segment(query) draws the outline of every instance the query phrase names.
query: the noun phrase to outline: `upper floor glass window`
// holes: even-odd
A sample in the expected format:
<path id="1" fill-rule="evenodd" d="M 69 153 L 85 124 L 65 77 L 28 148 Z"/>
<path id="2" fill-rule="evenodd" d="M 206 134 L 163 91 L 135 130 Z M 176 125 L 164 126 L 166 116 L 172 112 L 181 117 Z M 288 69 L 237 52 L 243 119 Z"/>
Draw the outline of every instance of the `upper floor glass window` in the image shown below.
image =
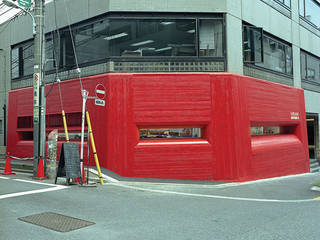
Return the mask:
<path id="1" fill-rule="evenodd" d="M 290 8 L 291 8 L 291 0 L 275 0 L 273 1 L 279 2 L 285 5 Z"/>
<path id="2" fill-rule="evenodd" d="M 292 75 L 292 48 L 287 44 L 273 37 L 266 33 L 260 28 L 244 25 L 243 32 L 243 45 L 244 63 L 254 64 L 254 65 L 268 69 L 278 72 L 287 74 Z"/>
<path id="3" fill-rule="evenodd" d="M 299 7 L 300 15 L 303 17 L 308 21 L 314 25 L 318 28 L 320 28 L 320 2 L 316 0 L 299 0 Z"/>
<path id="4" fill-rule="evenodd" d="M 78 62 L 80 66 L 97 64 L 105 61 L 109 58 L 115 58 L 130 59 L 137 58 L 168 59 L 177 58 L 182 59 L 215 58 L 219 61 L 224 61 L 225 52 L 223 15 L 212 15 L 212 18 L 199 16 L 181 17 L 158 17 L 153 16 L 135 17 L 131 15 L 127 17 L 113 15 L 84 23 L 73 25 L 71 33 L 68 27 L 59 31 L 59 40 L 56 32 L 51 33 L 46 35 L 46 71 L 54 70 L 57 67 L 61 69 L 66 69 L 75 68 Z M 33 73 L 33 40 L 26 44 L 31 47 L 29 51 L 23 47 L 19 50 L 21 46 L 16 46 L 12 48 L 12 78 L 19 78 Z"/>
<path id="5" fill-rule="evenodd" d="M 304 80 L 319 83 L 320 85 L 320 59 L 305 52 L 301 51 L 301 74 L 302 80 Z"/>
<path id="6" fill-rule="evenodd" d="M 106 19 L 75 29 L 75 40 L 77 56 L 80 64 L 103 59 L 110 57 L 183 57 L 209 56 L 214 57 L 223 57 L 223 51 L 222 47 L 223 39 L 222 21 L 210 19 L 184 19 Z M 196 41 L 199 36 L 199 43 Z"/>

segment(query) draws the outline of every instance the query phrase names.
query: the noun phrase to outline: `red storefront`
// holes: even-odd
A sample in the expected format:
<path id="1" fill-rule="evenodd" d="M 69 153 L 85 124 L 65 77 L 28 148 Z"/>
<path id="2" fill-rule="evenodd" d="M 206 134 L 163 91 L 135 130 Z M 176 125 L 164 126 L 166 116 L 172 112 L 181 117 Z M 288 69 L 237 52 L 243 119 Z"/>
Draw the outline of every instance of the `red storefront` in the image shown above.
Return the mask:
<path id="1" fill-rule="evenodd" d="M 105 106 L 96 106 L 94 100 L 89 100 L 87 106 L 92 122 L 96 145 L 101 167 L 106 168 L 122 176 L 131 177 L 227 181 L 242 181 L 309 172 L 309 163 L 303 90 L 283 85 L 234 74 L 220 73 L 150 73 L 146 74 L 106 74 L 83 78 L 84 88 L 88 90 L 90 95 L 94 95 L 96 86 L 102 84 L 106 89 Z M 9 96 L 8 131 L 8 151 L 13 155 L 20 157 L 32 156 L 33 151 L 32 132 L 32 88 L 10 91 Z M 73 140 L 78 141 L 80 130 L 82 102 L 79 79 L 61 82 L 63 103 L 67 116 L 68 126 L 74 137 Z M 54 87 L 47 99 L 47 122 L 48 132 L 53 129 L 63 132 L 59 94 L 58 87 Z"/>

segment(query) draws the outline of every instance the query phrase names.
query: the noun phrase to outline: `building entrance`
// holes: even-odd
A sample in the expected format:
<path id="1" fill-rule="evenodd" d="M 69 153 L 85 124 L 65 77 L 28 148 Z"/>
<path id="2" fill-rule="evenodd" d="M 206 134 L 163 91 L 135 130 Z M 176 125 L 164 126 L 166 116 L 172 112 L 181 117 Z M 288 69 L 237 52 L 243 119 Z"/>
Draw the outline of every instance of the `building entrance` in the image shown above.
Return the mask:
<path id="1" fill-rule="evenodd" d="M 318 133 L 317 135 L 318 129 L 318 115 L 316 114 L 309 114 L 308 112 L 307 117 L 307 129 L 308 139 L 309 155 L 310 159 L 315 159 L 316 157 L 316 150 L 318 149 L 317 145 L 318 147 Z"/>

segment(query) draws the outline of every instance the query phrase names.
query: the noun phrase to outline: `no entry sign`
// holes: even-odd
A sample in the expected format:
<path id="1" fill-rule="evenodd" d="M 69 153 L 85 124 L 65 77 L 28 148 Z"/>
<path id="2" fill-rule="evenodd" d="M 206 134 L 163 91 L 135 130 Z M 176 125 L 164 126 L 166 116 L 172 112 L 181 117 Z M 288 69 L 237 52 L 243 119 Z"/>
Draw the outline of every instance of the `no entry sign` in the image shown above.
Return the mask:
<path id="1" fill-rule="evenodd" d="M 99 84 L 98 84 L 95 89 L 95 91 L 96 97 L 97 97 L 102 100 L 105 98 L 106 90 L 104 86 L 105 85 Z"/>

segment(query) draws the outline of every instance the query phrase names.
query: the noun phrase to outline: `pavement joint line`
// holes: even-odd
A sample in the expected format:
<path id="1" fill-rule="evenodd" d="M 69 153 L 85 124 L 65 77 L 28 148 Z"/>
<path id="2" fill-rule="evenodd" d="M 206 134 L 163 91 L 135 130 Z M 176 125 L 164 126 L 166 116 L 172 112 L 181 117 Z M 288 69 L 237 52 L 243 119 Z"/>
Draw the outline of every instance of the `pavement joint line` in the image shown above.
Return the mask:
<path id="1" fill-rule="evenodd" d="M 121 183 L 108 183 L 111 185 L 117 186 L 130 189 L 143 191 L 150 192 L 160 193 L 164 194 L 183 195 L 181 196 L 197 197 L 210 198 L 217 199 L 234 200 L 243 201 L 260 202 L 281 203 L 300 203 L 311 202 L 315 201 L 315 199 L 311 199 L 293 200 L 288 200 L 268 199 L 248 198 L 237 197 L 233 197 L 218 195 L 197 194 L 191 193 L 187 193 L 171 191 L 161 190 L 149 189 L 138 187 L 128 186 Z"/>

